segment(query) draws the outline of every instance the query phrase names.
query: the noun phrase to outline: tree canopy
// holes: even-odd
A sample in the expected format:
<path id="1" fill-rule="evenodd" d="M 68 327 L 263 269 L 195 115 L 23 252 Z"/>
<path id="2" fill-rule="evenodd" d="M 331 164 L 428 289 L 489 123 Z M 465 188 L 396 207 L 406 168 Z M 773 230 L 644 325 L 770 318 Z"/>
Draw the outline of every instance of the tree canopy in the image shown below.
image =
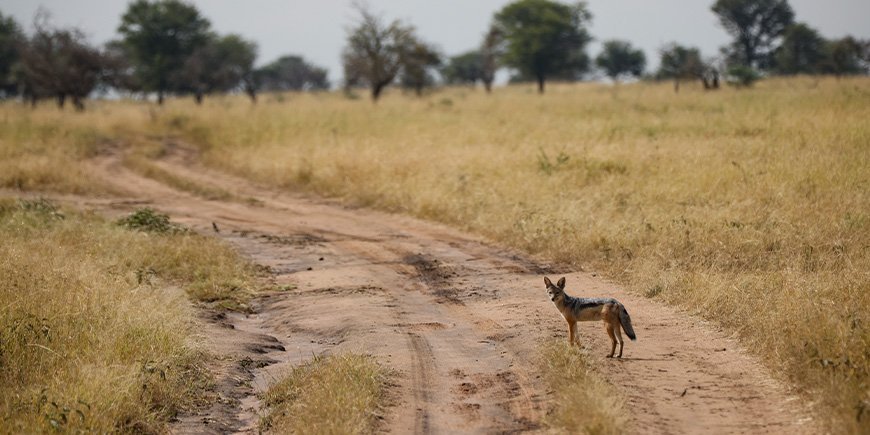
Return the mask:
<path id="1" fill-rule="evenodd" d="M 301 56 L 284 56 L 254 71 L 256 86 L 263 91 L 285 91 L 318 90 L 328 89 L 330 85 L 326 69 L 308 63 Z"/>
<path id="2" fill-rule="evenodd" d="M 596 58 L 596 65 L 604 71 L 607 76 L 616 81 L 625 76 L 633 76 L 638 77 L 642 75 L 645 67 L 646 61 L 645 55 L 641 50 L 633 48 L 629 42 L 618 40 L 609 40 L 604 43 L 602 51 Z"/>
<path id="3" fill-rule="evenodd" d="M 0 97 L 15 95 L 18 93 L 18 85 L 13 75 L 13 70 L 19 59 L 19 52 L 21 45 L 25 42 L 25 37 L 18 23 L 11 17 L 5 17 L 0 12 Z"/>
<path id="4" fill-rule="evenodd" d="M 442 56 L 436 48 L 429 44 L 412 37 L 412 40 L 408 42 L 406 50 L 402 53 L 402 70 L 400 76 L 400 82 L 404 88 L 413 90 L 419 96 L 421 95 L 424 88 L 435 84 L 436 79 L 433 74 L 434 70 L 442 64 Z"/>
<path id="5" fill-rule="evenodd" d="M 196 8 L 178 0 L 137 0 L 131 3 L 122 17 L 118 31 L 121 35 L 131 62 L 135 68 L 137 78 L 144 91 L 158 93 L 158 102 L 162 103 L 165 93 L 176 90 L 173 78 L 180 76 L 187 60 L 195 51 L 208 43 L 210 22 L 202 16 Z"/>
<path id="6" fill-rule="evenodd" d="M 849 36 L 848 36 L 840 39 L 828 42 L 826 71 L 834 74 L 838 76 L 857 74 L 867 74 L 870 69 L 870 41 L 861 41 Z"/>
<path id="7" fill-rule="evenodd" d="M 477 81 L 482 79 L 482 57 L 480 51 L 476 50 L 472 50 L 449 58 L 446 64 L 442 69 L 441 73 L 446 84 L 461 84 L 474 85 Z"/>
<path id="8" fill-rule="evenodd" d="M 357 25 L 348 31 L 347 44 L 342 55 L 346 85 L 349 87 L 363 85 L 370 87 L 372 100 L 377 101 L 385 87 L 394 81 L 401 69 L 403 58 L 413 40 L 413 28 L 405 25 L 397 20 L 385 25 L 382 19 L 363 7 L 357 7 L 360 14 L 360 20 Z"/>
<path id="9" fill-rule="evenodd" d="M 588 70 L 588 57 L 585 52 L 586 45 L 592 39 L 586 27 L 591 20 L 591 15 L 584 2 L 568 5 L 549 0 L 519 0 L 506 6 L 495 14 L 493 26 L 504 39 L 505 45 L 503 60 L 506 65 L 516 69 L 520 77 L 534 78 L 538 84 L 539 92 L 543 93 L 546 79 L 556 77 L 577 77 Z"/>
<path id="10" fill-rule="evenodd" d="M 173 87 L 177 92 L 193 94 L 197 103 L 201 103 L 204 95 L 215 92 L 226 92 L 238 88 L 245 78 L 252 74 L 257 49 L 255 43 L 244 40 L 241 36 L 233 34 L 222 36 L 211 34 L 205 43 L 193 51 L 185 60 L 182 67 L 172 79 Z"/>
<path id="11" fill-rule="evenodd" d="M 803 23 L 798 23 L 791 26 L 785 31 L 782 43 L 775 52 L 774 58 L 776 71 L 782 74 L 813 74 L 822 72 L 825 68 L 825 63 L 827 56 L 827 41 L 814 29 Z"/>
<path id="12" fill-rule="evenodd" d="M 26 98 L 33 102 L 40 98 L 52 97 L 56 99 L 59 107 L 63 107 L 68 97 L 72 99 L 73 104 L 77 110 L 84 110 L 84 100 L 97 86 L 102 75 L 104 67 L 103 57 L 100 51 L 86 42 L 83 32 L 75 28 L 65 29 L 52 28 L 47 24 L 48 16 L 38 17 L 37 17 L 35 34 L 25 42 L 19 54 L 20 59 L 16 73 L 18 81 Z"/>
<path id="13" fill-rule="evenodd" d="M 772 53 L 780 38 L 794 21 L 794 12 L 786 0 L 717 0 L 711 9 L 719 18 L 720 22 L 725 29 L 734 39 L 728 52 L 731 63 L 759 69 L 770 69 L 772 62 Z"/>

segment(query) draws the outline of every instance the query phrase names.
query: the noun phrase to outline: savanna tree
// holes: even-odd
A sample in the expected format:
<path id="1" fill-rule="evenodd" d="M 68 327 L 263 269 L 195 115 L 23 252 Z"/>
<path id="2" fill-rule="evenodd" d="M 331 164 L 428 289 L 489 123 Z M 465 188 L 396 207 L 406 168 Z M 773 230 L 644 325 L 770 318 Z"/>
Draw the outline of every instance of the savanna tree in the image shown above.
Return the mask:
<path id="1" fill-rule="evenodd" d="M 488 94 L 491 92 L 496 72 L 499 66 L 499 58 L 503 56 L 504 52 L 504 39 L 499 29 L 495 27 L 491 27 L 486 34 L 480 48 L 480 77 Z"/>
<path id="2" fill-rule="evenodd" d="M 196 50 L 204 46 L 208 42 L 210 24 L 195 7 L 177 0 L 135 0 L 129 4 L 121 19 L 121 24 L 118 29 L 127 53 L 134 68 L 138 83 L 144 91 L 157 93 L 158 103 L 162 104 L 166 93 L 176 91 L 174 79 L 181 75 L 187 60 Z"/>
<path id="3" fill-rule="evenodd" d="M 392 83 L 401 70 L 403 57 L 413 39 L 413 28 L 403 24 L 397 20 L 385 25 L 382 19 L 363 7 L 358 5 L 360 20 L 355 27 L 349 30 L 347 38 L 347 45 L 344 49 L 342 56 L 345 80 L 348 88 L 354 86 L 368 86 L 371 91 L 371 97 L 373 101 L 377 101 L 385 87 Z"/>
<path id="4" fill-rule="evenodd" d="M 255 84 L 261 91 L 272 92 L 314 90 L 324 90 L 329 88 L 328 71 L 324 68 L 309 63 L 299 56 L 287 55 L 280 58 L 254 71 Z"/>
<path id="5" fill-rule="evenodd" d="M 0 12 L 0 98 L 3 98 L 17 95 L 19 91 L 17 82 L 14 76 L 14 70 L 19 61 L 20 56 L 19 52 L 26 39 L 19 25 L 11 16 L 6 17 Z"/>
<path id="6" fill-rule="evenodd" d="M 616 83 L 621 77 L 630 76 L 638 77 L 642 75 L 646 64 L 646 59 L 643 51 L 633 48 L 629 42 L 617 40 L 604 41 L 602 52 L 596 58 L 596 65 L 605 72 L 605 74 Z"/>
<path id="7" fill-rule="evenodd" d="M 828 43 L 816 30 L 803 23 L 792 24 L 785 32 L 781 44 L 774 52 L 775 68 L 778 73 L 787 75 L 800 74 L 816 74 L 825 71 Z"/>
<path id="8" fill-rule="evenodd" d="M 449 58 L 446 64 L 441 71 L 444 81 L 448 84 L 465 84 L 473 86 L 476 82 L 482 78 L 482 60 L 480 51 L 473 50 Z"/>
<path id="9" fill-rule="evenodd" d="M 673 42 L 660 50 L 660 63 L 656 75 L 656 79 L 673 79 L 675 92 L 679 92 L 680 80 L 692 80 L 697 79 L 704 80 L 707 68 L 702 59 L 699 49 L 694 47 L 686 47 Z"/>
<path id="10" fill-rule="evenodd" d="M 717 15 L 721 24 L 734 39 L 728 51 L 731 63 L 758 69 L 765 69 L 770 67 L 772 62 L 771 56 L 780 39 L 788 28 L 794 21 L 794 12 L 786 0 L 717 0 L 712 7 L 712 11 Z"/>
<path id="11" fill-rule="evenodd" d="M 831 73 L 839 77 L 844 75 L 863 74 L 867 74 L 870 69 L 870 41 L 862 41 L 849 36 L 843 38 L 831 41 L 828 44 L 827 50 L 828 56 L 826 63 L 826 71 Z"/>
<path id="12" fill-rule="evenodd" d="M 412 37 L 402 55 L 402 65 L 400 77 L 400 82 L 404 88 L 413 90 L 417 96 L 421 96 L 424 88 L 431 86 L 436 82 L 432 72 L 442 64 L 442 57 L 438 50 L 431 45 Z"/>
<path id="13" fill-rule="evenodd" d="M 232 34 L 224 36 L 210 35 L 207 42 L 193 51 L 185 60 L 181 69 L 172 79 L 172 88 L 179 92 L 193 94 L 196 104 L 201 104 L 203 97 L 208 94 L 216 92 L 227 92 L 242 87 L 244 82 L 253 72 L 253 64 L 256 58 L 256 44 L 245 40 L 240 36 Z"/>
<path id="14" fill-rule="evenodd" d="M 586 45 L 592 39 L 587 29 L 591 16 L 584 2 L 569 5 L 550 0 L 518 0 L 506 6 L 495 14 L 492 26 L 504 41 L 504 53 L 502 57 L 504 64 L 516 70 L 518 77 L 533 79 L 537 82 L 539 93 L 543 93 L 547 78 L 573 78 L 583 74 L 588 68 L 588 57 L 585 52 Z"/>
<path id="15" fill-rule="evenodd" d="M 27 40 L 20 51 L 20 68 L 17 72 L 17 79 L 22 86 L 25 97 L 35 104 L 36 99 L 54 97 L 59 107 L 63 108 L 69 97 L 77 111 L 84 110 L 84 100 L 97 86 L 102 76 L 104 62 L 100 50 L 88 44 L 82 31 L 74 28 L 66 29 L 57 29 L 49 27 L 46 16 L 38 17 L 35 24 L 36 30 L 32 37 Z"/>

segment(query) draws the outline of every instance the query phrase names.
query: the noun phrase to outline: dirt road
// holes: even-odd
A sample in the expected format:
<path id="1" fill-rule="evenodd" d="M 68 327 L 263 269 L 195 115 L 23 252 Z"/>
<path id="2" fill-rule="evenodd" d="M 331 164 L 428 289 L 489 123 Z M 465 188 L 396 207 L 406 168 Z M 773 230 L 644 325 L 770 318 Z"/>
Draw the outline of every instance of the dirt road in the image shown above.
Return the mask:
<path id="1" fill-rule="evenodd" d="M 222 399 L 203 415 L 189 416 L 174 428 L 178 432 L 225 432 L 254 430 L 257 418 L 254 391 L 262 389 L 289 364 L 298 364 L 321 352 L 367 352 L 397 372 L 393 405 L 383 417 L 382 429 L 394 433 L 484 433 L 538 430 L 549 406 L 548 390 L 536 374 L 535 360 L 540 342 L 567 336 L 564 323 L 545 294 L 542 276 L 567 276 L 570 295 L 616 297 L 630 309 L 639 341 L 627 343 L 623 360 L 603 358 L 610 345 L 599 323 L 581 323 L 581 337 L 598 368 L 625 395 L 633 433 L 759 433 L 810 432 L 804 408 L 733 340 L 711 326 L 674 309 L 624 291 L 618 286 L 586 273 L 563 273 L 533 259 L 437 224 L 367 210 L 345 208 L 329 202 L 271 190 L 200 167 L 177 152 L 158 164 L 179 176 L 232 192 L 232 200 L 218 201 L 202 199 L 123 169 L 117 157 L 101 158 L 93 170 L 129 192 L 129 200 L 90 199 L 85 206 L 122 212 L 143 203 L 169 214 L 172 219 L 203 232 L 222 237 L 254 261 L 269 268 L 277 286 L 285 289 L 258 300 L 255 315 L 207 318 L 207 344 L 225 357 L 216 365 Z M 240 378 L 253 381 L 250 388 Z"/>

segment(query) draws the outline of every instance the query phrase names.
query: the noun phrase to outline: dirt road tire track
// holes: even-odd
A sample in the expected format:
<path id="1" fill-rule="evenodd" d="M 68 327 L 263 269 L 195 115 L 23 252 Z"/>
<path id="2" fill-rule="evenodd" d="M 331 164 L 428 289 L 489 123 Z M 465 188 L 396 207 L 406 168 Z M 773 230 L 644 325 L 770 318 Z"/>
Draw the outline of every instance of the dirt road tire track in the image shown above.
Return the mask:
<path id="1" fill-rule="evenodd" d="M 113 155 L 95 162 L 94 172 L 130 192 L 130 200 L 147 203 L 194 229 L 212 233 L 212 221 L 221 228 L 220 235 L 255 262 L 271 268 L 276 285 L 291 285 L 295 290 L 270 295 L 261 301 L 258 315 L 245 321 L 253 332 L 277 338 L 286 350 L 265 355 L 278 362 L 259 370 L 252 389 L 262 389 L 288 365 L 300 364 L 316 353 L 351 351 L 370 353 L 397 373 L 394 404 L 385 416 L 381 430 L 397 433 L 483 433 L 539 430 L 548 408 L 548 391 L 536 373 L 535 354 L 543 341 L 566 337 L 564 323 L 545 296 L 541 278 L 548 266 L 444 226 L 367 210 L 347 209 L 330 202 L 272 190 L 201 167 L 176 152 L 158 164 L 179 176 L 232 192 L 237 201 L 210 201 L 176 190 L 126 170 Z M 614 285 L 584 273 L 568 273 L 568 292 L 575 295 L 616 297 L 630 309 L 640 341 L 626 343 L 624 360 L 604 360 L 609 345 L 598 324 L 580 324 L 581 338 L 599 369 L 626 397 L 633 433 L 806 433 L 814 431 L 805 407 L 725 333 L 677 310 L 628 293 Z M 81 205 L 119 212 L 130 208 L 128 203 L 114 199 L 95 199 Z M 230 429 L 252 429 L 250 412 L 240 412 Z M 249 394 L 244 406 L 256 407 L 256 400 Z"/>

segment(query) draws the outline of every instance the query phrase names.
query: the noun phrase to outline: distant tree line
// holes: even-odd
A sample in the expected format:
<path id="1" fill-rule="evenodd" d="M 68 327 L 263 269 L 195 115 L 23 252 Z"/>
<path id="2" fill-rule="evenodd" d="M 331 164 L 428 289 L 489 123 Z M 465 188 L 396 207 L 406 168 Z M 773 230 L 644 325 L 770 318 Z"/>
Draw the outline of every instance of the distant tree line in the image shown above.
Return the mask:
<path id="1" fill-rule="evenodd" d="M 395 83 L 417 95 L 440 83 L 474 86 L 480 82 L 489 93 L 498 69 L 507 69 L 513 82 L 534 82 L 541 94 L 550 80 L 576 81 L 587 78 L 595 69 L 615 82 L 631 77 L 673 80 L 677 92 L 682 81 L 700 81 L 706 89 L 718 89 L 721 80 L 745 87 L 764 75 L 821 74 L 842 75 L 867 74 L 870 69 L 870 43 L 849 36 L 829 41 L 805 23 L 795 22 L 795 15 L 787 0 L 716 0 L 710 8 L 734 40 L 715 57 L 704 58 L 698 48 L 672 43 L 660 49 L 658 70 L 647 74 L 645 53 L 623 40 L 602 41 L 602 51 L 592 59 L 586 49 L 593 38 L 588 30 L 593 18 L 585 2 L 567 4 L 552 0 L 517 0 L 497 11 L 476 49 L 447 58 L 435 45 L 420 38 L 413 26 L 397 20 L 389 22 L 358 4 L 359 20 L 349 29 L 342 57 L 345 90 L 366 87 L 375 102 L 387 87 Z M 79 29 L 51 27 L 47 14 L 41 12 L 35 17 L 33 34 L 25 35 L 18 23 L 0 13 L 0 98 L 19 98 L 32 104 L 51 98 L 62 108 L 68 100 L 77 110 L 84 110 L 84 100 L 96 90 L 104 89 L 135 96 L 154 96 L 161 105 L 166 95 L 191 96 L 199 104 L 210 94 L 244 91 L 255 103 L 258 92 L 322 90 L 330 88 L 327 69 L 312 65 L 299 56 L 287 55 L 256 69 L 257 45 L 236 34 L 221 35 L 213 31 L 208 20 L 193 6 L 181 0 L 133 0 L 121 18 L 117 39 L 99 47 L 90 44 Z"/>
<path id="2" fill-rule="evenodd" d="M 46 12 L 39 11 L 34 21 L 34 33 L 27 36 L 16 21 L 0 13 L 0 98 L 20 98 L 34 105 L 41 100 L 52 99 L 62 108 L 69 99 L 77 110 L 84 110 L 84 99 L 97 90 L 108 89 L 131 95 L 155 95 L 158 103 L 162 104 L 166 95 L 191 96 L 200 104 L 207 95 L 236 91 L 245 92 L 254 102 L 259 91 L 313 90 L 330 88 L 326 70 L 310 64 L 299 56 L 285 56 L 260 68 L 253 68 L 258 53 L 256 44 L 236 34 L 221 35 L 211 30 L 211 25 L 195 7 L 179 0 L 137 0 L 130 3 L 118 27 L 119 38 L 99 47 L 90 44 L 80 29 L 51 27 Z"/>

